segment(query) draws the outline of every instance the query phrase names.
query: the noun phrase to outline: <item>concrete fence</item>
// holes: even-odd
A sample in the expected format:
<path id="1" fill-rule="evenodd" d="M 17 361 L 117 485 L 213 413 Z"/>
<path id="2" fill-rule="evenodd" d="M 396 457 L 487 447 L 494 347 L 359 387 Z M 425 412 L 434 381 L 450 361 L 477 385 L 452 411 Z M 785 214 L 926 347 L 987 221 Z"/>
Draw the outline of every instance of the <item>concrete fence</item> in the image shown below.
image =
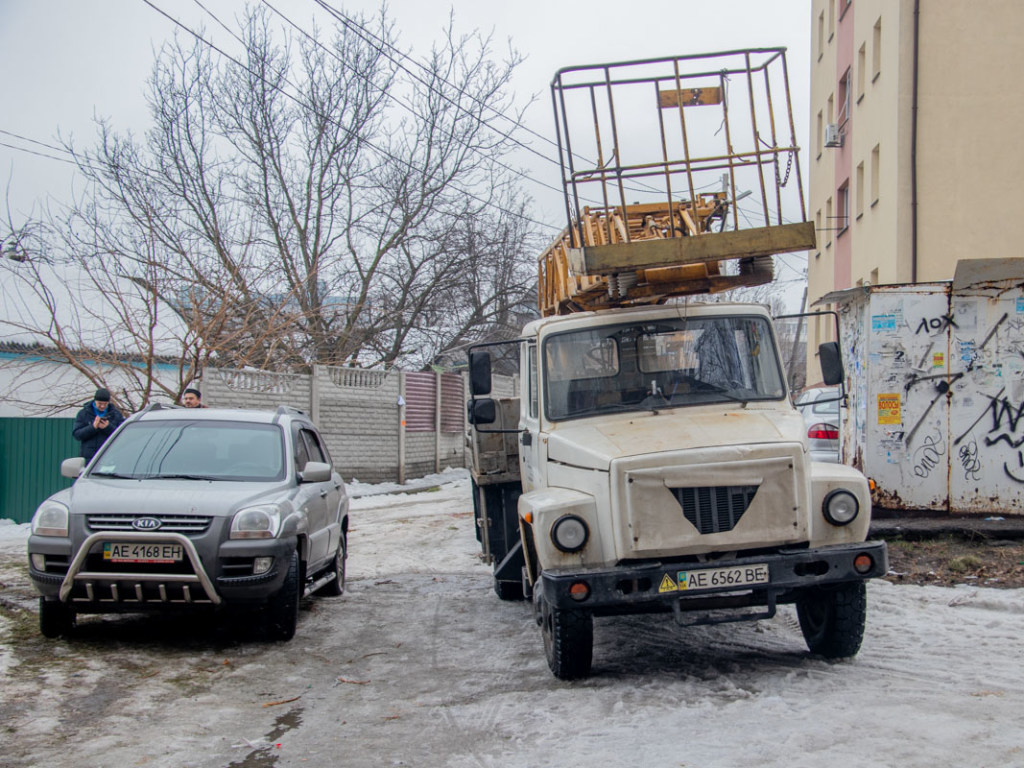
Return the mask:
<path id="1" fill-rule="evenodd" d="M 371 483 L 398 482 L 455 467 L 466 467 L 467 455 L 465 440 L 467 429 L 465 403 L 468 387 L 463 374 L 394 371 L 383 372 L 315 365 L 312 375 L 209 368 L 202 377 L 203 401 L 211 407 L 274 408 L 283 404 L 306 411 L 321 431 L 336 466 L 344 479 Z M 516 395 L 519 384 L 513 377 L 495 376 L 494 395 Z"/>

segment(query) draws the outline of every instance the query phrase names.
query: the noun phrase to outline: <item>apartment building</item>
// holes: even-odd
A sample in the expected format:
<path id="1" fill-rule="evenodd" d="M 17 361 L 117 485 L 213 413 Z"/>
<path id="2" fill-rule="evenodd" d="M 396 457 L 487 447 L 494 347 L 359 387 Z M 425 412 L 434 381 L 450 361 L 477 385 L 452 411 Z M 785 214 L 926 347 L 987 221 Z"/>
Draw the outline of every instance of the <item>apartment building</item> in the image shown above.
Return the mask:
<path id="1" fill-rule="evenodd" d="M 817 247 L 809 254 L 809 305 L 832 292 L 867 285 L 918 283 L 951 279 L 959 259 L 1024 256 L 1024 142 L 1024 86 L 1019 75 L 1024 69 L 1024 1 L 1005 0 L 812 0 L 810 180 L 808 210 L 816 225 Z M 829 324 L 823 321 L 810 326 L 809 349 L 831 336 Z"/>

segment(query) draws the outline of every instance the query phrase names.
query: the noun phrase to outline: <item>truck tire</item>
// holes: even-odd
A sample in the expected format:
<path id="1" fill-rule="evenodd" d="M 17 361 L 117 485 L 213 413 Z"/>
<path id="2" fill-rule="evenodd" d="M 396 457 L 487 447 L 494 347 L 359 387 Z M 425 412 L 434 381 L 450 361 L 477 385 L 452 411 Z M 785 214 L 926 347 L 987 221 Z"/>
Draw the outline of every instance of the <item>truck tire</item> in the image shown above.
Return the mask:
<path id="1" fill-rule="evenodd" d="M 346 574 L 347 548 L 347 535 L 342 531 L 338 549 L 330 567 L 329 566 L 328 573 L 333 571 L 336 577 L 326 584 L 314 593 L 316 596 L 335 597 L 340 596 L 344 594 Z"/>
<path id="2" fill-rule="evenodd" d="M 579 609 L 562 609 L 551 606 L 538 591 L 535 598 L 538 622 L 540 623 L 547 662 L 551 672 L 560 680 L 571 680 L 585 678 L 590 674 L 592 662 L 593 642 L 593 621 L 591 612 Z"/>
<path id="3" fill-rule="evenodd" d="M 285 641 L 293 638 L 297 627 L 299 606 L 303 586 L 301 575 L 301 567 L 298 552 L 293 551 L 287 573 L 282 588 L 270 601 L 266 608 L 266 631 L 271 639 Z"/>
<path id="4" fill-rule="evenodd" d="M 807 588 L 797 599 L 796 606 L 800 627 L 809 650 L 813 653 L 831 659 L 852 657 L 858 652 L 862 642 L 866 620 L 866 589 L 863 581 L 831 587 Z"/>
<path id="5" fill-rule="evenodd" d="M 69 635 L 75 624 L 75 613 L 67 604 L 57 600 L 49 600 L 40 596 L 39 605 L 40 631 L 43 636 L 49 638 L 55 638 L 65 635 Z"/>
<path id="6" fill-rule="evenodd" d="M 525 599 L 522 582 L 520 581 L 513 581 L 499 580 L 495 577 L 494 582 L 494 591 L 499 598 L 504 601 L 521 601 Z"/>

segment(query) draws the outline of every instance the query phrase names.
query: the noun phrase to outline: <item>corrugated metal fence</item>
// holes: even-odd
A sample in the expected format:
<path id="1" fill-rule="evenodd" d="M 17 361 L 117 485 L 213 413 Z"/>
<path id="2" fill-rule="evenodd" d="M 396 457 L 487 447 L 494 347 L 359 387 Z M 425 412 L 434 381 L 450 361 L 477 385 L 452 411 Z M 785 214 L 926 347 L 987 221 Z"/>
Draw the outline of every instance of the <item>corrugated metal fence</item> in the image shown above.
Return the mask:
<path id="1" fill-rule="evenodd" d="M 74 418 L 0 418 L 0 519 L 12 519 L 16 522 L 28 522 L 39 503 L 49 495 L 71 485 L 71 480 L 61 477 L 59 470 L 60 461 L 79 454 L 80 447 L 71 434 Z"/>

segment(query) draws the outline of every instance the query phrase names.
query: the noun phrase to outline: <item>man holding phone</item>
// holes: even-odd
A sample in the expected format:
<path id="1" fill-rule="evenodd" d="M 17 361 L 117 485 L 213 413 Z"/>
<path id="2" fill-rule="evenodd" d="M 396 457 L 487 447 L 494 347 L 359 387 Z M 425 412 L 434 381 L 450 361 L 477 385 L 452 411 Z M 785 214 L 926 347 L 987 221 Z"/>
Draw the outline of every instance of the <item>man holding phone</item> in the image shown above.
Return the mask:
<path id="1" fill-rule="evenodd" d="M 96 392 L 92 401 L 84 405 L 77 415 L 73 431 L 73 437 L 81 442 L 81 455 L 88 463 L 106 440 L 124 420 L 124 416 L 110 401 L 110 392 L 101 386 Z"/>

